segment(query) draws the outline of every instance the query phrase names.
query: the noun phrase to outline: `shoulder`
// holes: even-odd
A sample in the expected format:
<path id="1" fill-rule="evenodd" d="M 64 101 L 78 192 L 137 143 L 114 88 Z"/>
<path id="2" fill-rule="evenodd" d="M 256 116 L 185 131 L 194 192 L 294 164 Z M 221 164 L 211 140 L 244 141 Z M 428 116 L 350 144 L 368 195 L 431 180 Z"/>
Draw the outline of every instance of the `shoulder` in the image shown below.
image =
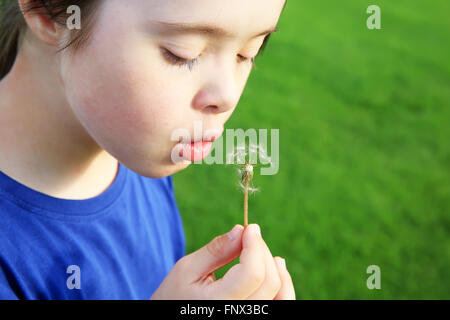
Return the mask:
<path id="1" fill-rule="evenodd" d="M 167 185 L 170 190 L 173 190 L 173 176 L 172 175 L 168 176 L 162 179 L 165 179 Z"/>
<path id="2" fill-rule="evenodd" d="M 15 292 L 18 291 L 18 279 L 16 278 L 17 274 L 13 267 L 13 262 L 18 261 L 19 259 L 12 247 L 10 242 L 8 238 L 4 237 L 0 234 L 0 300 L 15 300 L 19 299 L 19 295 Z"/>
<path id="3" fill-rule="evenodd" d="M 173 181 L 173 177 L 172 175 L 157 179 L 157 181 L 158 179 L 167 191 L 173 192 L 174 190 Z"/>
<path id="4" fill-rule="evenodd" d="M 131 182 L 127 190 L 134 203 L 139 203 L 143 205 L 141 207 L 148 208 L 154 216 L 158 216 L 162 218 L 171 220 L 171 225 L 174 221 L 181 225 L 181 218 L 175 195 L 173 176 L 172 175 L 160 178 L 154 178 L 142 176 L 134 173 Z"/>
<path id="5" fill-rule="evenodd" d="M 172 175 L 160 178 L 150 178 L 140 177 L 144 180 L 145 199 L 140 199 L 146 202 L 152 213 L 152 216 L 156 218 L 158 222 L 158 228 L 163 229 L 162 234 L 164 234 L 171 239 L 169 240 L 173 245 L 174 257 L 174 261 L 176 261 L 180 258 L 185 255 L 185 240 L 183 220 L 176 200 L 175 193 L 174 180 Z"/>
<path id="6" fill-rule="evenodd" d="M 158 178 L 141 175 L 133 171 L 128 169 L 130 178 L 131 181 L 134 182 L 138 181 L 146 185 L 157 186 L 161 187 L 168 190 L 173 190 L 173 176 L 171 175 L 164 177 Z"/>
<path id="7" fill-rule="evenodd" d="M 144 189 L 146 189 L 154 197 L 160 198 L 160 197 L 164 198 L 170 202 L 175 202 L 174 188 L 173 175 L 164 177 L 160 178 L 154 178 L 139 176 L 139 179 L 142 181 Z"/>

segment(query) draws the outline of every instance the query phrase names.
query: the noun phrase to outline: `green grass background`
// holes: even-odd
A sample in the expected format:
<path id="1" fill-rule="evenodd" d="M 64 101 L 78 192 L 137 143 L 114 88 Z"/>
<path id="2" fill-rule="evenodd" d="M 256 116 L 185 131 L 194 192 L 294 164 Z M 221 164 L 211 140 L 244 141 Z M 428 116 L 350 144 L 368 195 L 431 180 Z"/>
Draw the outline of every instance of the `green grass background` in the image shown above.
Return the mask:
<path id="1" fill-rule="evenodd" d="M 450 299 L 450 293 L 450 108 L 450 18 L 450 2 L 445 0 L 349 1 L 309 1 L 289 0 L 279 24 L 280 31 L 272 37 L 263 55 L 257 59 L 257 69 L 253 71 L 237 108 L 225 128 L 280 129 L 280 171 L 274 176 L 256 176 L 254 182 L 262 190 L 249 199 L 249 222 L 260 224 L 263 236 L 273 254 L 284 257 L 294 282 L 297 299 Z M 236 223 L 243 224 L 242 193 L 236 187 L 236 177 L 233 169 L 219 165 L 193 165 L 174 176 L 177 201 L 182 213 L 189 253 L 203 246 L 215 236 L 226 232 Z M 368 30 L 366 26 L 366 7 L 374 3 L 381 7 L 382 30 Z M 373 264 L 381 267 L 381 290 L 368 290 L 366 268 Z M 217 277 L 222 277 L 230 265 L 216 272 Z"/>

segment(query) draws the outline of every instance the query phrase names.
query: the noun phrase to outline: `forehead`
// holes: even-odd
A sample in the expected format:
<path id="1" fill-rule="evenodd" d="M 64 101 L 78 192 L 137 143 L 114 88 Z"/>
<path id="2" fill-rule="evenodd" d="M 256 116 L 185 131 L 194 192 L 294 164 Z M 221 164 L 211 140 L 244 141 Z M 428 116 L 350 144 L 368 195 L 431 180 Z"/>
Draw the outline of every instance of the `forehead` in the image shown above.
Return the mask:
<path id="1" fill-rule="evenodd" d="M 253 36 L 258 33 L 269 29 L 277 24 L 279 17 L 286 0 L 153 0 L 149 1 L 135 0 L 125 2 L 122 0 L 115 0 L 118 6 L 122 6 L 126 5 L 130 10 L 132 3 L 136 10 L 136 14 L 149 21 L 163 21 L 169 23 L 182 23 L 192 25 L 197 24 L 215 26 L 237 37 Z"/>

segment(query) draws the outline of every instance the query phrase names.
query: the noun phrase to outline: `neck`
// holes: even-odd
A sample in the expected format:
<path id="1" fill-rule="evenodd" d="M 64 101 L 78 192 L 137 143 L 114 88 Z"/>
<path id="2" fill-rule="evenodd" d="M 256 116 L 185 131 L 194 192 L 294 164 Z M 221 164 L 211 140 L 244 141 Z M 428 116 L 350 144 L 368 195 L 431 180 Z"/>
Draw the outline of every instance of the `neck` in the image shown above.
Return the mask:
<path id="1" fill-rule="evenodd" d="M 101 193 L 109 186 L 116 176 L 118 162 L 95 142 L 80 123 L 72 111 L 64 95 L 64 86 L 59 74 L 59 58 L 55 49 L 40 42 L 27 32 L 13 67 L 6 77 L 0 81 L 0 170 L 14 179 L 31 188 L 51 196 L 69 199 L 84 199 L 93 197 Z"/>

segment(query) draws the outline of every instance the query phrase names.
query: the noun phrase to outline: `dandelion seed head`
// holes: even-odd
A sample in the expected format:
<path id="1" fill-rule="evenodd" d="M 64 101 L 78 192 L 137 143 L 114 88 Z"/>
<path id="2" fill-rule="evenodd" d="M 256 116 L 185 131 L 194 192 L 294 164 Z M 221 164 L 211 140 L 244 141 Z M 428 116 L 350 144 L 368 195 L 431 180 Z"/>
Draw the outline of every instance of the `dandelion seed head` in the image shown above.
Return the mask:
<path id="1" fill-rule="evenodd" d="M 250 194 L 253 194 L 259 191 L 261 189 L 258 189 L 260 188 L 250 187 L 250 185 L 248 189 Z"/>
<path id="2" fill-rule="evenodd" d="M 259 145 L 254 144 L 250 144 L 248 148 L 250 153 L 255 152 L 257 152 L 259 147 L 257 146 Z"/>
<path id="3" fill-rule="evenodd" d="M 249 194 L 253 194 L 259 191 L 260 189 L 255 187 L 252 185 L 250 186 L 249 184 L 248 189 Z M 238 185 L 242 192 L 245 192 L 245 186 L 243 182 L 239 180 Z"/>
<path id="4" fill-rule="evenodd" d="M 259 147 L 259 158 L 261 163 L 266 165 L 267 164 L 272 164 L 272 160 L 271 157 L 268 156 L 266 151 L 264 147 L 260 144 Z"/>
<path id="5" fill-rule="evenodd" d="M 247 151 L 246 150 L 245 145 L 240 145 L 236 147 L 235 147 L 233 151 L 229 152 L 227 155 L 227 164 L 233 164 L 237 163 L 239 164 L 243 164 L 245 163 L 245 159 L 247 155 Z"/>
<path id="6" fill-rule="evenodd" d="M 239 164 L 236 172 L 239 178 L 237 185 L 245 194 L 247 184 L 247 190 L 249 194 L 253 194 L 261 190 L 253 185 L 254 169 L 260 165 L 267 165 L 272 163 L 271 158 L 267 154 L 265 147 L 261 143 L 259 144 L 249 143 L 251 144 L 241 144 L 234 148 L 233 151 L 227 154 L 227 164 Z"/>
<path id="7" fill-rule="evenodd" d="M 227 164 L 239 164 L 243 165 L 247 163 L 252 163 L 250 164 L 257 165 L 259 161 L 259 163 L 263 165 L 272 165 L 272 161 L 271 157 L 269 157 L 265 148 L 261 143 L 259 145 L 252 143 L 248 145 L 242 144 L 237 146 L 231 152 L 227 153 Z"/>

